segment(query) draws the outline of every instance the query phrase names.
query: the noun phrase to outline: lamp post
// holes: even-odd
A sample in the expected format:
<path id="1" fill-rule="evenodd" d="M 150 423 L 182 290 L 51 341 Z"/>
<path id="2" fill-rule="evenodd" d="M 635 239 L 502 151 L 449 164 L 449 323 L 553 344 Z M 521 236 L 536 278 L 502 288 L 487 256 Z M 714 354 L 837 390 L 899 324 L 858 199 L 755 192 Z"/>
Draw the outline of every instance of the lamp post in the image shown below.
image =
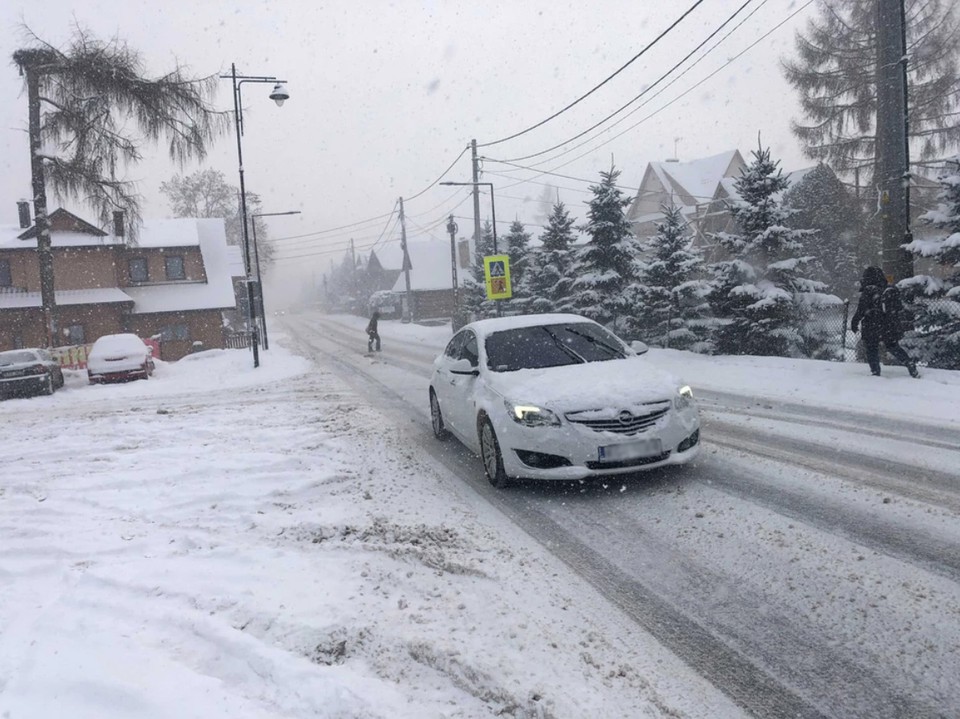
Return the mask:
<path id="1" fill-rule="evenodd" d="M 253 235 L 253 249 L 256 279 L 256 295 L 259 306 L 258 308 L 260 316 L 263 340 L 263 346 L 265 350 L 269 349 L 268 339 L 266 327 L 266 317 L 264 307 L 261 274 L 259 259 L 259 252 L 256 231 L 256 221 L 257 217 L 279 216 L 294 215 L 301 214 L 301 211 L 284 211 L 286 212 L 264 213 L 255 213 L 251 215 Z"/>
<path id="2" fill-rule="evenodd" d="M 273 83 L 274 87 L 269 96 L 279 107 L 290 97 L 285 87 L 284 81 L 272 76 L 254 76 L 238 75 L 235 64 L 231 64 L 231 74 L 219 76 L 223 79 L 230 79 L 232 83 L 240 185 L 241 207 L 241 219 L 248 301 L 248 322 L 255 369 L 259 367 L 258 334 L 256 328 L 256 309 L 253 285 L 250 246 L 248 231 L 246 199 L 242 153 L 243 118 L 242 114 L 241 91 L 242 83 Z"/>
<path id="3" fill-rule="evenodd" d="M 438 184 L 444 186 L 468 186 L 472 187 L 481 186 L 486 186 L 490 188 L 493 237 L 493 254 L 499 254 L 498 247 L 494 194 L 494 188 L 493 183 L 487 182 L 457 182 L 445 181 Z M 495 302 L 495 311 L 498 318 L 501 314 L 500 306 L 499 302 Z M 479 243 L 480 239 L 478 236 L 475 241 Z"/>

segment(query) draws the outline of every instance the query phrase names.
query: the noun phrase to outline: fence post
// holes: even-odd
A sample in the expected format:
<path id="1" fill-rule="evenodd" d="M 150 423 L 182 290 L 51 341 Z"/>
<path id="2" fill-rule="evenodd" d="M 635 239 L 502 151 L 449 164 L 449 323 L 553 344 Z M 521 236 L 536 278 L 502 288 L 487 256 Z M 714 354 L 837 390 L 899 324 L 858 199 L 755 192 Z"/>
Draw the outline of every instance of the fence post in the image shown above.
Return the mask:
<path id="1" fill-rule="evenodd" d="M 846 336 L 848 324 L 849 307 L 850 301 L 845 299 L 844 304 L 844 310 L 843 325 L 841 329 L 841 361 L 846 362 Z"/>

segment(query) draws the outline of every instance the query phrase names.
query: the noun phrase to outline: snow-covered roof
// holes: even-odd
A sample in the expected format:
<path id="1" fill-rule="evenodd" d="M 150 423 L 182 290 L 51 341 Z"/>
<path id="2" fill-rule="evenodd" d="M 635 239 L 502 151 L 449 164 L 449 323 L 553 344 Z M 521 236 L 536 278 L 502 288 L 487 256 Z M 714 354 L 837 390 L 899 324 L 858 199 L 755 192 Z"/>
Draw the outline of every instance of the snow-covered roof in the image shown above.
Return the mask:
<path id="1" fill-rule="evenodd" d="M 494 332 L 527 327 L 574 322 L 594 322 L 589 319 L 580 315 L 567 313 L 546 313 L 542 314 L 521 315 L 478 320 L 467 325 L 476 331 L 479 337 L 484 337 Z"/>
<path id="2" fill-rule="evenodd" d="M 408 253 L 411 261 L 410 280 L 412 290 L 433 290 L 448 289 L 452 288 L 451 253 L 449 241 L 431 240 L 408 240 Z M 402 249 L 399 242 L 391 242 L 375 251 L 383 269 L 401 269 L 403 265 Z M 404 291 L 406 287 L 403 273 L 401 273 L 393 287 L 393 291 Z M 462 285 L 466 272 L 462 268 L 458 268 L 458 283 Z"/>
<path id="3" fill-rule="evenodd" d="M 108 234 L 102 236 L 81 232 L 51 231 L 52 247 L 116 246 L 128 243 L 132 246 L 147 248 L 193 246 L 200 244 L 197 227 L 197 220 L 192 218 L 173 218 L 171 219 L 147 220 L 142 224 L 136 242 L 131 242 L 129 238 Z M 29 248 L 37 248 L 37 238 L 18 239 L 26 230 L 18 225 L 0 225 L 0 249 Z"/>
<path id="4" fill-rule="evenodd" d="M 134 314 L 233 308 L 235 304 L 230 256 L 226 241 L 224 220 L 220 219 L 190 219 L 181 221 L 194 224 L 194 232 L 200 247 L 207 279 L 205 282 L 146 285 L 137 287 L 130 287 L 125 290 L 135 301 Z"/>
<path id="5" fill-rule="evenodd" d="M 705 201 L 713 197 L 717 185 L 724 176 L 739 151 L 735 149 L 712 156 L 684 162 L 651 162 L 650 165 L 666 188 L 674 187 L 679 192 L 684 192 L 698 201 Z"/>
<path id="6" fill-rule="evenodd" d="M 227 259 L 230 269 L 231 277 L 246 277 L 245 263 L 242 248 L 238 245 L 227 245 L 226 249 L 227 253 Z"/>
<path id="7" fill-rule="evenodd" d="M 54 295 L 57 306 L 133 302 L 133 298 L 124 291 L 118 288 L 96 288 L 92 289 L 66 290 L 57 290 Z M 42 307 L 41 292 L 0 292 L 0 309 L 14 309 Z"/>

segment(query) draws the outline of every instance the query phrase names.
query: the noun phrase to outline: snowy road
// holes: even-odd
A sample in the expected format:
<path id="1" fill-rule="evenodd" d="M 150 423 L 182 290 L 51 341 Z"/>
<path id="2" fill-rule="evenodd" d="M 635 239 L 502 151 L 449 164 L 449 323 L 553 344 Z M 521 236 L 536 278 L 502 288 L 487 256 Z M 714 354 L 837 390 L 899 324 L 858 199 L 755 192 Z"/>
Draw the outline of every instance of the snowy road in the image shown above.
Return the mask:
<path id="1" fill-rule="evenodd" d="M 486 485 L 479 462 L 455 442 L 441 445 L 431 438 L 425 398 L 430 364 L 440 346 L 420 338 L 391 337 L 377 361 L 362 356 L 358 329 L 316 316 L 287 318 L 299 350 L 338 372 L 395 422 L 415 423 L 423 447 L 594 586 L 614 605 L 747 711 L 757 716 L 948 717 L 960 713 L 960 522 L 960 441 L 955 428 L 922 423 L 890 413 L 826 410 L 808 405 L 764 401 L 726 392 L 700 392 L 706 444 L 697 465 L 595 484 L 525 483 L 512 491 L 498 492 Z"/>

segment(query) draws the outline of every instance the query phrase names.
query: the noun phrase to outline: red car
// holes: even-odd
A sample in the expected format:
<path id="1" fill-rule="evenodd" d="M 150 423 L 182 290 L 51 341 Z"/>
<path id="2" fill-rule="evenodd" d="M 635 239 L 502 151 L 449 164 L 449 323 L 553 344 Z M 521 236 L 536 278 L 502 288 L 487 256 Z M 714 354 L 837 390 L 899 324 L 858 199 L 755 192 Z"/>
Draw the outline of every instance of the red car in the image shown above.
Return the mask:
<path id="1" fill-rule="evenodd" d="M 139 379 L 147 379 L 153 373 L 155 366 L 152 354 L 152 349 L 133 333 L 104 335 L 96 340 L 87 357 L 87 370 L 90 383 L 98 383 Z"/>

